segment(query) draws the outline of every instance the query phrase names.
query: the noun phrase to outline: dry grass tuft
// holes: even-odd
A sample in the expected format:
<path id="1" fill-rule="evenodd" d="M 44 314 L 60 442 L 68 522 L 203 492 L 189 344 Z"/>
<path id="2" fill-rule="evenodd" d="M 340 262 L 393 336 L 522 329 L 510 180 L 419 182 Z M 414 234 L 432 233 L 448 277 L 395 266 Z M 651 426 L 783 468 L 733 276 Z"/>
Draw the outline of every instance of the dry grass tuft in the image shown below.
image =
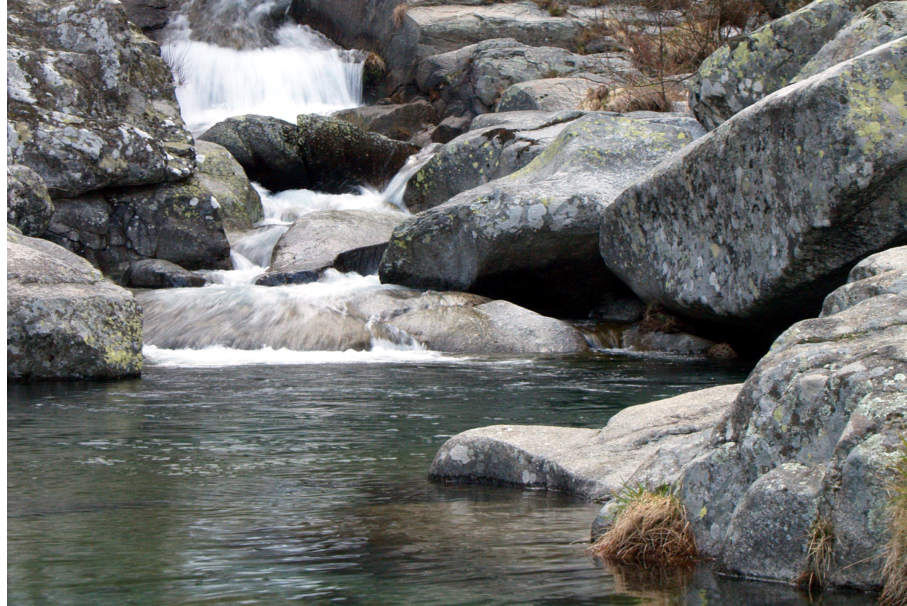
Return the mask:
<path id="1" fill-rule="evenodd" d="M 618 497 L 620 504 L 613 526 L 590 547 L 591 554 L 611 562 L 644 567 L 675 566 L 688 566 L 694 563 L 697 557 L 695 539 L 683 503 L 668 489 L 660 489 L 655 492 L 640 488 L 626 490 Z"/>
<path id="2" fill-rule="evenodd" d="M 889 524 L 890 538 L 886 548 L 886 556 L 883 568 L 884 585 L 880 600 L 881 606 L 907 606 L 907 438 L 902 438 L 902 445 L 897 461 L 893 467 L 894 477 L 889 486 Z"/>
<path id="3" fill-rule="evenodd" d="M 395 28 L 400 28 L 403 24 L 404 19 L 407 13 L 408 6 L 405 2 L 397 5 L 394 9 L 392 15 Z"/>
<path id="4" fill-rule="evenodd" d="M 796 584 L 811 592 L 821 590 L 825 585 L 832 561 L 832 557 L 835 538 L 833 525 L 826 517 L 818 516 L 811 526 L 808 542 L 807 561 L 807 567 L 796 580 Z"/>

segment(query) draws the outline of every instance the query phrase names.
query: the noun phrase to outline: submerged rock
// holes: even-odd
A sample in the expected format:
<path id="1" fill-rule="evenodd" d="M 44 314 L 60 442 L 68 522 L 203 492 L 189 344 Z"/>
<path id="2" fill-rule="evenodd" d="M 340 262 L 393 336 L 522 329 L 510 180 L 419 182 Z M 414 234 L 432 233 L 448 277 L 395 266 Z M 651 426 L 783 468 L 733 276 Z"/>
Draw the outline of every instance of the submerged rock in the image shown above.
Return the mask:
<path id="1" fill-rule="evenodd" d="M 658 302 L 680 315 L 733 325 L 743 330 L 763 331 L 818 312 L 823 295 L 843 280 L 848 269 L 865 254 L 907 241 L 907 108 L 903 93 L 907 71 L 907 38 L 902 38 L 777 92 L 731 119 L 625 192 L 605 211 L 601 226 L 601 253 L 608 267 L 647 302 Z"/>
<path id="2" fill-rule="evenodd" d="M 655 486 L 673 483 L 678 477 L 683 466 L 704 452 L 715 424 L 729 409 L 741 386 L 727 385 L 707 389 L 624 409 L 612 417 L 603 429 L 593 429 L 541 426 L 500 425 L 468 430 L 449 439 L 436 454 L 429 471 L 431 478 L 456 481 L 500 483 L 568 492 L 592 499 L 615 497 L 624 487 L 640 484 Z"/>
<path id="3" fill-rule="evenodd" d="M 868 0 L 816 0 L 799 10 L 767 24 L 748 35 L 740 37 L 715 52 L 703 62 L 691 83 L 690 107 L 702 124 L 711 130 L 738 112 L 775 91 L 907 33 L 903 28 L 905 2 L 885 2 L 861 15 L 863 9 L 874 3 Z"/>
<path id="4" fill-rule="evenodd" d="M 446 144 L 411 178 L 404 194 L 404 202 L 410 211 L 419 212 L 443 203 L 459 193 L 512 173 L 526 165 L 552 143 L 568 123 L 584 114 L 577 111 L 561 112 L 511 112 L 494 114 L 495 119 L 491 125 L 482 127 L 474 125 L 486 123 L 477 119 L 471 130 Z"/>
<path id="5" fill-rule="evenodd" d="M 313 115 L 300 115 L 296 125 L 271 117 L 247 115 L 230 118 L 213 126 L 201 135 L 200 139 L 216 143 L 226 148 L 242 166 L 249 178 L 270 190 L 307 189 L 332 193 L 345 193 L 367 184 L 380 187 L 390 180 L 405 163 L 407 158 L 419 150 L 415 146 L 369 132 L 344 120 Z"/>
<path id="6" fill-rule="evenodd" d="M 131 293 L 107 280 L 85 260 L 51 242 L 21 235 L 10 230 L 7 235 L 7 377 L 13 380 L 114 378 L 140 375 L 142 365 L 142 338 L 141 313 Z"/>
<path id="7" fill-rule="evenodd" d="M 7 223 L 18 228 L 24 234 L 28 236 L 39 236 L 43 235 L 49 224 L 54 211 L 54 207 L 42 178 L 27 166 L 14 164 L 7 167 Z"/>
<path id="8" fill-rule="evenodd" d="M 381 342 L 411 347 L 419 344 L 434 350 L 462 353 L 566 353 L 587 351 L 588 347 L 579 332 L 567 323 L 547 318 L 505 302 L 491 302 L 484 297 L 456 292 L 426 292 L 376 284 L 373 278 L 341 278 L 329 271 L 318 283 L 272 287 L 257 286 L 235 287 L 214 285 L 199 289 L 182 289 L 164 294 L 158 291 L 143 292 L 137 296 L 145 311 L 145 337 L 147 343 L 165 348 L 196 348 L 218 345 L 243 349 L 284 348 L 301 351 L 367 349 Z"/>
<path id="9" fill-rule="evenodd" d="M 791 582 L 807 567 L 809 532 L 816 524 L 828 528 L 834 538 L 827 578 L 831 584 L 870 588 L 880 585 L 882 560 L 878 557 L 887 538 L 886 485 L 892 474 L 888 464 L 895 459 L 907 423 L 907 248 L 868 258 L 853 270 L 849 284 L 828 295 L 830 313 L 797 323 L 780 336 L 749 377 L 728 416 L 716 428 L 708 451 L 688 465 L 681 477 L 682 497 L 690 512 L 699 548 L 731 572 Z M 891 285 L 882 292 L 864 286 L 883 278 Z"/>
<path id="10" fill-rule="evenodd" d="M 644 175 L 662 159 L 703 132 L 693 118 L 653 114 L 619 116 L 593 113 L 573 122 L 531 163 L 513 174 L 459 194 L 446 203 L 418 214 L 396 228 L 379 271 L 382 281 L 420 288 L 465 290 L 515 302 L 544 313 L 583 317 L 602 299 L 626 290 L 607 273 L 597 251 L 602 209 L 609 205 L 623 189 Z"/>
<path id="11" fill-rule="evenodd" d="M 251 229 L 253 224 L 262 219 L 263 211 L 260 196 L 250 183 L 242 167 L 232 156 L 229 151 L 219 145 L 206 141 L 198 141 L 196 147 L 198 158 L 198 177 L 202 185 L 208 189 L 217 200 L 225 229 L 238 231 Z"/>

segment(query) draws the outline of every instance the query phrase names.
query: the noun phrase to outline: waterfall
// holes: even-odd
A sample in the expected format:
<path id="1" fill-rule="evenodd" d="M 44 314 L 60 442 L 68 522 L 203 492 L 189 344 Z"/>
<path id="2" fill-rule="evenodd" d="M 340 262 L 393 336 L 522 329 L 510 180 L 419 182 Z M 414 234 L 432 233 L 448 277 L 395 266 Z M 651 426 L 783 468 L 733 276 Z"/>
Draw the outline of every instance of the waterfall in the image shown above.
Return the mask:
<path id="1" fill-rule="evenodd" d="M 217 29 L 197 34 L 191 16 L 199 7 L 191 3 L 183 8 L 183 13 L 174 17 L 164 36 L 162 54 L 174 73 L 177 84 L 177 96 L 184 119 L 192 132 L 199 133 L 217 122 L 236 115 L 253 114 L 272 116 L 295 123 L 297 115 L 305 113 L 327 113 L 361 105 L 364 53 L 340 49 L 324 36 L 308 27 L 286 22 L 273 29 L 272 17 L 275 3 L 250 0 L 222 0 L 208 9 L 212 14 L 210 20 L 224 25 L 223 20 L 231 17 L 237 20 L 226 30 Z M 234 37 L 218 41 L 214 34 L 225 31 Z M 237 42 L 235 32 L 243 32 L 244 38 Z"/>

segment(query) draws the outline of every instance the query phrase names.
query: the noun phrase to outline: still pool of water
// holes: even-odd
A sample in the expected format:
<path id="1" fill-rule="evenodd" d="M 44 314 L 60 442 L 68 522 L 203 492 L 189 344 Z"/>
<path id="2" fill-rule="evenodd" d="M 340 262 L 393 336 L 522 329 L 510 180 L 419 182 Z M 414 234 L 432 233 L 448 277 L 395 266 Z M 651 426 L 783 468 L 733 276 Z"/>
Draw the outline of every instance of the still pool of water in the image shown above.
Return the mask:
<path id="1" fill-rule="evenodd" d="M 805 598 L 785 587 L 728 581 L 701 571 L 682 588 L 644 589 L 602 567 L 583 553 L 597 506 L 562 495 L 497 487 L 444 486 L 425 479 L 431 458 L 447 437 L 468 428 L 497 423 L 557 424 L 599 428 L 620 408 L 706 386 L 742 380 L 743 369 L 696 362 L 594 356 L 574 358 L 473 358 L 409 364 L 355 364 L 178 369 L 149 366 L 141 380 L 106 383 L 20 385 L 8 387 L 8 599 L 14 604 L 181 604 L 313 602 L 447 604 L 488 603 L 807 603 Z M 864 598 L 838 596 L 833 603 L 869 603 Z"/>

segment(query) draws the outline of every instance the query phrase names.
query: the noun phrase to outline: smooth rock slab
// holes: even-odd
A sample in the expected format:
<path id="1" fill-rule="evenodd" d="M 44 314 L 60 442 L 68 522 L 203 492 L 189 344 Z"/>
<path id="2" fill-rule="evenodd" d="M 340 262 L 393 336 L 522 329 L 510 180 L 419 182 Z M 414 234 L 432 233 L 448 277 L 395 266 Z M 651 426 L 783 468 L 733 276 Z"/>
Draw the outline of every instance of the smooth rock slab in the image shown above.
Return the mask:
<path id="1" fill-rule="evenodd" d="M 585 98 L 589 89 L 601 85 L 606 78 L 600 77 L 574 77 L 572 78 L 548 78 L 517 83 L 511 86 L 504 91 L 495 109 L 496 112 L 529 110 L 556 111 L 578 109 Z"/>
<path id="2" fill-rule="evenodd" d="M 142 365 L 142 336 L 141 313 L 131 293 L 107 280 L 87 261 L 51 242 L 21 235 L 10 230 L 7 237 L 7 377 L 12 380 L 117 378 L 140 375 Z"/>
<path id="3" fill-rule="evenodd" d="M 604 429 L 592 429 L 540 426 L 500 425 L 468 430 L 449 439 L 436 454 L 428 474 L 434 479 L 464 482 L 486 482 L 562 491 L 592 499 L 614 497 L 625 485 L 638 483 L 653 486 L 674 482 L 685 464 L 703 452 L 713 429 L 723 415 L 727 413 L 741 385 L 724 385 L 627 408 L 613 416 Z"/>
<path id="4" fill-rule="evenodd" d="M 678 314 L 749 329 L 780 328 L 794 320 L 816 314 L 827 291 L 843 281 L 849 268 L 864 255 L 907 241 L 907 75 L 907 38 L 902 38 L 777 92 L 732 118 L 626 191 L 604 212 L 601 227 L 601 253 L 608 268 L 646 302 L 658 302 Z"/>

